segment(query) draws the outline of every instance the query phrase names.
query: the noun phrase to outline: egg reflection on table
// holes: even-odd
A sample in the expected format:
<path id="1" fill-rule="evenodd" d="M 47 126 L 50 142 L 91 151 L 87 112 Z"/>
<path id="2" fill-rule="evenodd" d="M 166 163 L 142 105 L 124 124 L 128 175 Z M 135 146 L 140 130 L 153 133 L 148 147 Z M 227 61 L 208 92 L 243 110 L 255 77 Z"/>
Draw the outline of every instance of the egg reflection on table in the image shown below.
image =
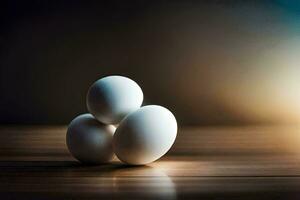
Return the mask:
<path id="1" fill-rule="evenodd" d="M 164 155 L 170 149 L 174 142 L 176 138 L 177 132 L 177 123 L 175 118 L 173 114 L 167 109 L 161 106 L 153 105 L 145 106 L 130 114 L 122 120 L 117 129 L 114 135 L 113 141 L 113 145 L 115 153 L 118 158 L 125 163 L 132 165 L 141 165 L 150 163 L 158 159 Z"/>
<path id="2" fill-rule="evenodd" d="M 115 130 L 114 126 L 101 123 L 94 118 L 91 114 L 82 114 L 73 119 L 70 124 L 67 131 L 66 140 L 67 146 L 70 152 L 75 158 L 83 163 L 93 164 L 97 164 L 109 162 L 114 156 L 112 145 L 113 135 Z"/>

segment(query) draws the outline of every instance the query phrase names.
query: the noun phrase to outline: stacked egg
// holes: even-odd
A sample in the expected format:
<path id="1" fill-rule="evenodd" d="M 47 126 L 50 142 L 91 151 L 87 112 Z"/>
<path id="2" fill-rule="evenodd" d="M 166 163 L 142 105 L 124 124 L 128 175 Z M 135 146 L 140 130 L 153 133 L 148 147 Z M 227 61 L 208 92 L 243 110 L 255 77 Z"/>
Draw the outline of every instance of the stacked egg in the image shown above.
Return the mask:
<path id="1" fill-rule="evenodd" d="M 98 164 L 110 162 L 115 154 L 122 162 L 132 165 L 141 165 L 150 163 L 160 158 L 170 149 L 174 142 L 177 134 L 177 123 L 173 114 L 167 109 L 161 106 L 153 105 L 141 106 L 143 101 L 143 92 L 137 83 L 127 77 L 119 76 L 109 76 L 98 80 L 89 88 L 86 99 L 89 113 L 80 115 L 71 121 L 67 131 L 66 142 L 70 153 L 78 160 L 84 163 Z"/>

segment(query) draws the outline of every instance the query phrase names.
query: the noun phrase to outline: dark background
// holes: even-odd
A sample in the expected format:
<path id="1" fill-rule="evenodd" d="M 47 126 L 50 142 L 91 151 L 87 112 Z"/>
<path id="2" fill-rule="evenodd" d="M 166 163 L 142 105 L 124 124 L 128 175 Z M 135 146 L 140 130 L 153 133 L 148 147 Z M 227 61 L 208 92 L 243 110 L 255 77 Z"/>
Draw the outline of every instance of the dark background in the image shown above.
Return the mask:
<path id="1" fill-rule="evenodd" d="M 133 79 L 142 87 L 145 97 L 144 104 L 159 104 L 167 107 L 174 112 L 181 125 L 235 125 L 299 123 L 300 117 L 300 2 L 286 0 L 262 1 L 136 1 L 13 1 L 1 1 L 0 48 L 0 124 L 66 124 L 75 116 L 86 111 L 85 98 L 88 87 L 97 79 L 107 75 L 117 74 L 127 76 Z"/>

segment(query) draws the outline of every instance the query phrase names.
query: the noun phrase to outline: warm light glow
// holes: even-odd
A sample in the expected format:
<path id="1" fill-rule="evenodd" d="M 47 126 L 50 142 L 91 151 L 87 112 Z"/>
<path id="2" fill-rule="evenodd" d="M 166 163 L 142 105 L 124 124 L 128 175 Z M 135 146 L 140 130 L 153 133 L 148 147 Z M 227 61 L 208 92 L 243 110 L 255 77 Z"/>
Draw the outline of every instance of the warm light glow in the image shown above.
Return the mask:
<path id="1" fill-rule="evenodd" d="M 249 73 L 244 76 L 245 80 L 240 82 L 230 82 L 224 85 L 224 92 L 220 95 L 222 99 L 224 99 L 227 105 L 231 107 L 236 112 L 243 116 L 253 120 L 263 120 L 278 123 L 300 123 L 300 43 L 300 39 L 295 39 L 293 40 L 285 40 L 281 43 L 265 51 L 251 63 L 253 67 L 252 69 L 253 73 Z"/>

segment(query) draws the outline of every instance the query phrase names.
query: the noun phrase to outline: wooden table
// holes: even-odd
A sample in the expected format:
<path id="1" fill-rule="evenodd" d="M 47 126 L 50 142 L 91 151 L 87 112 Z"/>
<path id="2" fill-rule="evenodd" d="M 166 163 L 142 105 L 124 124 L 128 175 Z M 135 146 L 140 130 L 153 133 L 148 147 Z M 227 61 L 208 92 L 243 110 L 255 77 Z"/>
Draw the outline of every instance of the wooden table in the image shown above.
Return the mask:
<path id="1" fill-rule="evenodd" d="M 170 152 L 161 159 L 147 166 L 137 167 L 125 166 L 116 159 L 110 164 L 98 166 L 84 166 L 73 159 L 69 154 L 66 148 L 65 140 L 66 126 L 33 126 L 29 127 L 11 126 L 1 126 L 0 131 L 0 199 L 150 199 L 277 199 L 300 199 L 300 127 L 188 127 L 179 129 L 177 141 Z"/>

